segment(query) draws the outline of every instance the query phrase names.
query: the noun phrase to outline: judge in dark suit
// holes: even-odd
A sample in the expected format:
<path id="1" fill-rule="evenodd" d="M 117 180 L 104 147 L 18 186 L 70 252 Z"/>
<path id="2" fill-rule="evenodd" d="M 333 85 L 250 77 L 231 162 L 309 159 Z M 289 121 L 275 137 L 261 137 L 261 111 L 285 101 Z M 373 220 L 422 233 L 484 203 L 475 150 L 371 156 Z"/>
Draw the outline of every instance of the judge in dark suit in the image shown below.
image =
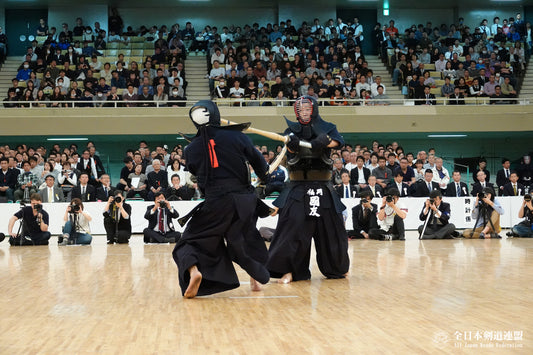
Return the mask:
<path id="1" fill-rule="evenodd" d="M 96 163 L 94 159 L 90 157 L 90 153 L 89 150 L 84 150 L 82 154 L 76 167 L 76 169 L 80 171 L 80 174 L 84 172 L 88 174 L 90 185 L 96 185 L 97 183 L 98 176 L 96 167 Z"/>
<path id="2" fill-rule="evenodd" d="M 39 193 L 42 199 L 42 202 L 47 203 L 60 202 L 64 202 L 65 200 L 63 193 L 63 190 L 59 187 L 55 185 L 55 177 L 52 175 L 47 175 L 45 179 L 46 187 L 40 190 Z"/>
<path id="3" fill-rule="evenodd" d="M 479 170 L 476 176 L 478 182 L 474 183 L 471 193 L 472 196 L 477 196 L 484 188 L 489 187 L 493 189 L 494 189 L 493 184 L 490 183 L 486 181 L 486 176 L 484 170 Z"/>
<path id="4" fill-rule="evenodd" d="M 448 104 L 451 105 L 465 105 L 464 95 L 461 93 L 459 87 L 455 87 L 454 90 L 454 94 L 450 95 L 448 99 Z"/>
<path id="5" fill-rule="evenodd" d="M 359 204 L 352 208 L 353 233 L 350 237 L 356 239 L 361 239 L 363 238 L 368 239 L 369 237 L 368 233 L 371 228 L 378 228 L 377 218 L 377 214 L 378 210 L 376 204 L 371 203 L 372 196 L 370 191 L 365 190 L 360 193 L 361 199 L 360 204 Z"/>
<path id="6" fill-rule="evenodd" d="M 157 192 L 155 195 L 155 204 L 148 206 L 144 218 L 149 221 L 148 227 L 143 230 L 145 244 L 146 243 L 175 243 L 180 237 L 182 234 L 174 230 L 172 219 L 180 217 L 179 216 L 178 212 L 166 201 L 163 193 Z"/>
<path id="7" fill-rule="evenodd" d="M 101 201 L 106 201 L 110 198 L 109 197 L 114 195 L 115 189 L 113 186 L 111 186 L 110 178 L 108 174 L 103 174 L 100 179 L 102 186 L 98 187 L 96 190 L 96 200 Z"/>
<path id="8" fill-rule="evenodd" d="M 440 187 L 438 183 L 432 181 L 433 177 L 433 171 L 430 169 L 425 169 L 424 180 L 420 180 L 416 182 L 416 183 L 412 185 L 413 191 L 412 196 L 417 197 L 429 197 L 431 191 L 436 190 L 440 191 Z"/>
<path id="9" fill-rule="evenodd" d="M 445 197 L 464 197 L 469 196 L 468 191 L 468 187 L 466 183 L 462 182 L 461 181 L 461 176 L 460 172 L 456 171 L 454 171 L 452 175 L 452 177 L 453 181 L 448 184 L 445 193 L 446 193 Z"/>
<path id="10" fill-rule="evenodd" d="M 110 197 L 108 200 L 103 212 L 104 220 L 104 226 L 106 231 L 108 244 L 119 243 L 128 243 L 132 233 L 131 222 L 131 206 L 124 201 L 120 191 L 115 191 L 114 196 Z"/>
<path id="11" fill-rule="evenodd" d="M 386 191 L 392 188 L 396 188 L 399 192 L 399 197 L 405 197 L 410 196 L 410 188 L 408 184 L 403 182 L 403 175 L 400 169 L 399 169 L 394 172 L 393 180 L 387 185 L 386 190 Z"/>
<path id="12" fill-rule="evenodd" d="M 510 166 L 510 160 L 506 158 L 503 158 L 502 161 L 502 169 L 501 169 L 497 171 L 496 180 L 496 184 L 498 187 L 499 192 L 498 190 L 500 196 L 502 196 L 503 192 L 504 185 L 505 185 L 510 182 L 509 178 L 511 173 Z"/>
<path id="13" fill-rule="evenodd" d="M 372 193 L 371 199 L 372 198 L 376 197 L 380 198 L 384 197 L 384 192 L 382 187 L 376 183 L 377 181 L 376 177 L 372 174 L 368 179 L 368 185 L 363 189 L 360 191 L 368 191 Z"/>
<path id="14" fill-rule="evenodd" d="M 436 100 L 435 95 L 430 92 L 431 88 L 429 86 L 425 86 L 424 88 L 424 92 L 420 97 L 419 96 L 415 102 L 415 105 L 436 105 Z"/>
<path id="15" fill-rule="evenodd" d="M 14 201 L 14 194 L 15 188 L 17 184 L 17 175 L 18 177 L 17 171 L 19 170 L 9 169 L 9 162 L 8 158 L 2 157 L 0 160 L 0 196 L 4 197 L 9 201 Z"/>
<path id="16" fill-rule="evenodd" d="M 452 235 L 455 230 L 455 226 L 449 222 L 450 214 L 450 204 L 443 202 L 440 190 L 433 190 L 429 195 L 429 199 L 425 201 L 424 207 L 419 215 L 419 219 L 424 222 L 428 219 L 427 224 L 422 239 L 451 239 Z M 419 235 L 423 231 L 424 225 L 420 225 L 418 228 Z"/>
<path id="17" fill-rule="evenodd" d="M 365 188 L 368 182 L 368 178 L 370 175 L 370 170 L 364 166 L 364 157 L 359 155 L 356 159 L 356 167 L 352 168 L 351 173 L 350 171 L 351 184 L 358 186 L 361 188 Z"/>
<path id="18" fill-rule="evenodd" d="M 96 201 L 96 188 L 92 185 L 88 184 L 89 180 L 89 176 L 86 172 L 82 172 L 79 179 L 79 184 L 72 188 L 71 195 L 71 199 L 78 198 L 84 202 L 92 202 Z"/>
<path id="19" fill-rule="evenodd" d="M 348 172 L 349 171 L 346 171 L 341 174 L 342 184 L 335 186 L 335 190 L 339 197 L 342 198 L 353 198 L 357 196 L 357 190 L 355 186 L 351 184 L 350 183 L 350 176 Z"/>
<path id="20" fill-rule="evenodd" d="M 516 171 L 511 172 L 509 179 L 511 181 L 503 186 L 503 196 L 524 196 L 525 194 L 525 187 L 522 183 L 518 183 L 518 175 Z"/>

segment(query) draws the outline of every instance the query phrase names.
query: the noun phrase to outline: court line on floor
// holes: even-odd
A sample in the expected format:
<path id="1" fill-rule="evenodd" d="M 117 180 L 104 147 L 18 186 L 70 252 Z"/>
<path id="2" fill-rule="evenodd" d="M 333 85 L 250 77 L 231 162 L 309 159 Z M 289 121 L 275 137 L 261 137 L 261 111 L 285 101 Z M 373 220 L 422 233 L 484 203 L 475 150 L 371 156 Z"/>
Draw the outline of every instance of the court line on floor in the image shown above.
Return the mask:
<path id="1" fill-rule="evenodd" d="M 289 295 L 285 296 L 231 296 L 227 298 L 234 299 L 271 299 L 290 298 L 298 298 L 301 296 L 293 295 Z"/>

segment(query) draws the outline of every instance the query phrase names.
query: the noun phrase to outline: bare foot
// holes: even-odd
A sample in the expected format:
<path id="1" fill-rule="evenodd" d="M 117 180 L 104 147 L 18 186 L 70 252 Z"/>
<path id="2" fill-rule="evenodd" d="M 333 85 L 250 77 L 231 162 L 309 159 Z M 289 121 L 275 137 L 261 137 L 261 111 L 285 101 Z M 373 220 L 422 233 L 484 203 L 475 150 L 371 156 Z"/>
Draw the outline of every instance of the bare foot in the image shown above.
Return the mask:
<path id="1" fill-rule="evenodd" d="M 281 279 L 277 281 L 279 282 L 277 283 L 284 284 L 288 284 L 292 282 L 292 273 L 288 273 L 284 275 L 283 275 Z"/>
<path id="2" fill-rule="evenodd" d="M 195 264 L 193 266 L 189 268 L 190 277 L 190 281 L 186 291 L 185 290 L 184 297 L 187 298 L 193 298 L 197 295 L 199 287 L 201 283 L 202 279 L 202 275 Z"/>
<path id="3" fill-rule="evenodd" d="M 255 292 L 263 290 L 262 289 L 262 287 L 260 283 L 254 279 L 252 278 L 250 278 L 250 282 L 251 290 Z"/>

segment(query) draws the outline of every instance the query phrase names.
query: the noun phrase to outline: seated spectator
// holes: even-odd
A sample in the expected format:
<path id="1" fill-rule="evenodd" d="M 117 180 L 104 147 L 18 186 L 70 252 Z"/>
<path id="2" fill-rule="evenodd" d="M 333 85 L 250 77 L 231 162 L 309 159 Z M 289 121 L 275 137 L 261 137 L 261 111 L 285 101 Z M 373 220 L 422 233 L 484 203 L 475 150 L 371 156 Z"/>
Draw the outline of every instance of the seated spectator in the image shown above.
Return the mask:
<path id="1" fill-rule="evenodd" d="M 513 226 L 511 232 L 507 233 L 507 237 L 520 237 L 533 238 L 533 208 L 531 195 L 527 194 L 529 195 L 525 195 L 518 213 L 518 218 L 525 218 L 521 222 Z"/>
<path id="2" fill-rule="evenodd" d="M 168 95 L 164 92 L 165 88 L 163 85 L 158 85 L 156 94 L 154 94 L 153 98 L 154 102 L 156 102 L 158 106 L 158 107 L 162 107 L 167 106 L 168 99 Z"/>
<path id="3" fill-rule="evenodd" d="M 431 191 L 436 190 L 440 191 L 440 187 L 438 183 L 433 181 L 433 170 L 427 168 L 424 175 L 424 181 L 418 181 L 411 186 L 411 192 L 412 196 L 417 197 L 428 197 Z"/>
<path id="4" fill-rule="evenodd" d="M 502 195 L 505 196 L 524 196 L 526 191 L 525 186 L 518 182 L 518 175 L 516 171 L 512 171 L 509 177 L 509 182 L 504 185 L 502 191 Z"/>
<path id="5" fill-rule="evenodd" d="M 466 183 L 462 182 L 461 181 L 461 173 L 458 171 L 453 171 L 452 176 L 453 181 L 449 183 L 446 189 L 445 196 L 450 197 L 465 197 L 469 196 L 468 191 L 468 187 Z"/>
<path id="6" fill-rule="evenodd" d="M 127 186 L 124 187 L 124 190 L 127 191 L 127 198 L 133 198 L 139 196 L 145 201 L 147 197 L 147 185 L 146 183 L 147 179 L 146 175 L 142 172 L 143 168 L 143 164 L 138 164 L 134 166 L 134 171 L 127 176 Z"/>
<path id="7" fill-rule="evenodd" d="M 155 194 L 154 205 L 148 205 L 144 218 L 149 221 L 149 226 L 143 230 L 145 244 L 146 243 L 174 243 L 181 237 L 181 233 L 174 230 L 174 226 L 172 220 L 179 217 L 178 212 L 166 201 L 163 193 L 159 192 Z"/>
<path id="8" fill-rule="evenodd" d="M 210 72 L 209 75 L 209 87 L 210 93 L 213 93 L 214 89 L 214 83 L 222 78 L 224 78 L 225 72 L 224 68 L 220 67 L 220 64 L 218 60 L 213 61 L 213 67 Z"/>
<path id="9" fill-rule="evenodd" d="M 147 187 L 148 189 L 148 194 L 147 196 L 148 200 L 153 200 L 155 193 L 160 192 L 165 193 L 166 188 L 168 187 L 168 183 L 167 172 L 161 168 L 161 163 L 159 159 L 154 159 L 152 162 L 153 171 L 149 173 L 147 177 L 148 179 Z"/>
<path id="10" fill-rule="evenodd" d="M 71 201 L 70 205 L 68 205 L 63 218 L 65 224 L 62 229 L 62 238 L 58 238 L 58 245 L 89 245 L 92 240 L 89 223 L 92 219 L 91 215 L 88 212 L 84 211 L 83 202 L 79 199 L 76 198 Z"/>
<path id="11" fill-rule="evenodd" d="M 368 178 L 370 175 L 370 170 L 364 166 L 364 157 L 359 155 L 356 159 L 356 166 L 350 172 L 350 176 L 351 184 L 357 186 L 361 189 L 366 187 L 368 182 Z"/>
<path id="12" fill-rule="evenodd" d="M 64 202 L 65 200 L 63 192 L 63 189 L 55 184 L 55 178 L 52 174 L 45 176 L 45 182 L 46 186 L 39 191 L 42 201 L 48 203 L 60 202 Z"/>
<path id="13" fill-rule="evenodd" d="M 119 72 L 115 70 L 113 70 L 112 73 L 111 86 L 114 86 L 118 88 L 118 89 L 122 89 L 126 88 L 126 81 L 124 77 L 119 75 Z"/>
<path id="14" fill-rule="evenodd" d="M 8 224 L 8 234 L 11 236 L 9 242 L 12 246 L 19 245 L 48 245 L 48 241 L 51 236 L 50 232 L 48 231 L 49 223 L 49 214 L 43 209 L 41 197 L 38 193 L 32 193 L 29 199 L 31 205 L 23 207 L 10 218 Z M 16 221 L 22 219 L 21 230 L 19 235 L 12 230 Z"/>
<path id="15" fill-rule="evenodd" d="M 30 68 L 29 62 L 25 61 L 22 66 L 22 68 L 18 70 L 16 78 L 20 81 L 25 81 L 29 79 L 32 71 Z"/>
<path id="16" fill-rule="evenodd" d="M 376 197 L 380 198 L 384 196 L 384 190 L 381 186 L 376 184 L 377 180 L 375 175 L 370 175 L 368 179 L 368 183 L 367 187 L 364 188 L 360 191 L 370 191 L 372 194 L 372 198 Z"/>
<path id="17" fill-rule="evenodd" d="M 386 191 L 386 196 L 382 198 L 382 203 L 380 208 L 379 208 L 377 216 L 379 228 L 373 228 L 369 230 L 369 238 L 379 240 L 405 240 L 405 229 L 403 220 L 408 216 L 404 210 L 405 208 L 399 200 L 400 198 L 400 192 L 393 188 Z"/>
<path id="18" fill-rule="evenodd" d="M 399 171 L 401 174 L 403 178 L 403 182 L 410 186 L 410 185 L 414 184 L 416 180 L 415 177 L 413 167 L 409 166 L 407 158 L 404 157 L 400 159 L 400 164 L 394 168 L 394 164 L 390 163 L 389 164 L 389 168 L 394 171 L 394 174 Z M 389 158 L 393 157 L 392 158 L 394 159 L 395 155 L 394 153 L 390 153 Z"/>
<path id="19" fill-rule="evenodd" d="M 505 185 L 510 181 L 509 178 L 511 173 L 510 166 L 510 160 L 506 158 L 502 158 L 502 169 L 498 170 L 496 176 L 496 184 L 498 188 L 498 193 L 501 197 L 502 196 L 504 185 Z"/>
<path id="20" fill-rule="evenodd" d="M 386 165 L 386 158 L 383 156 L 378 156 L 378 166 L 374 169 L 372 170 L 371 174 L 375 176 L 377 184 L 382 188 L 385 189 L 388 184 L 392 181 L 393 177 L 392 171 Z"/>
<path id="21" fill-rule="evenodd" d="M 14 192 L 16 187 L 18 174 L 18 170 L 16 171 L 9 168 L 9 159 L 4 157 L 0 158 L 0 198 L 5 198 L 5 202 L 14 201 Z"/>
<path id="22" fill-rule="evenodd" d="M 459 87 L 454 87 L 454 91 L 452 95 L 449 96 L 448 104 L 451 105 L 464 105 L 465 103 L 464 96 L 461 92 Z"/>
<path id="23" fill-rule="evenodd" d="M 361 238 L 370 239 L 369 232 L 372 229 L 378 229 L 377 215 L 378 209 L 376 204 L 372 203 L 373 196 L 367 191 L 362 191 L 360 195 L 361 199 L 359 204 L 352 208 L 353 234 L 349 237 L 352 239 L 363 239 Z"/>
<path id="24" fill-rule="evenodd" d="M 64 196 L 70 195 L 72 188 L 77 185 L 78 177 L 68 161 L 62 163 L 63 169 L 59 175 L 57 179 L 58 185 L 62 188 Z"/>
<path id="25" fill-rule="evenodd" d="M 477 175 L 479 171 L 483 171 L 485 174 L 485 181 L 490 182 L 490 171 L 489 171 L 486 169 L 487 163 L 486 159 L 483 157 L 479 159 L 478 167 L 473 171 L 473 175 L 472 175 L 474 183 L 477 182 L 478 182 Z"/>
<path id="26" fill-rule="evenodd" d="M 342 198 L 354 198 L 358 195 L 356 186 L 350 183 L 350 175 L 348 171 L 344 169 L 341 170 L 343 170 L 341 174 L 341 183 L 335 186 L 335 190 L 341 199 Z M 336 159 L 339 160 L 341 159 Z"/>
<path id="27" fill-rule="evenodd" d="M 495 200 L 494 191 L 493 187 L 486 187 L 481 191 L 479 195 L 476 195 L 475 206 L 472 212 L 472 219 L 475 220 L 474 229 L 465 229 L 462 235 L 466 238 L 480 239 L 491 238 L 499 238 L 498 234 L 501 230 L 500 225 L 500 215 L 504 215 L 504 210 L 498 201 L 499 200 Z"/>
<path id="28" fill-rule="evenodd" d="M 33 174 L 30 170 L 31 166 L 29 161 L 22 161 L 22 167 L 23 171 L 18 175 L 17 180 L 17 184 L 18 188 L 14 191 L 14 197 L 15 201 L 21 200 L 26 202 L 30 201 L 30 196 L 37 192 L 38 187 L 40 184 L 37 176 Z"/>
<path id="29" fill-rule="evenodd" d="M 445 79 L 445 83 L 441 88 L 441 90 L 442 96 L 448 98 L 452 96 L 453 95 L 455 86 L 452 83 L 451 85 L 451 80 L 449 76 L 446 76 Z"/>
<path id="30" fill-rule="evenodd" d="M 516 91 L 510 83 L 510 78 L 505 76 L 504 81 L 504 82 L 501 86 L 501 93 L 507 98 L 517 98 L 517 93 Z M 516 103 L 516 101 L 512 100 L 514 101 L 510 101 L 510 103 Z"/>
<path id="31" fill-rule="evenodd" d="M 448 171 L 443 165 L 443 159 L 439 157 L 435 157 L 435 167 L 431 170 L 433 170 L 433 181 L 438 183 L 442 193 L 444 193 L 450 180 L 449 172 Z"/>
<path id="32" fill-rule="evenodd" d="M 137 101 L 143 101 L 136 104 L 139 107 L 153 107 L 155 106 L 153 102 L 154 100 L 154 96 L 150 94 L 147 86 L 143 86 L 143 89 L 141 94 L 137 96 Z M 129 94 L 129 89 L 128 92 Z"/>
<path id="33" fill-rule="evenodd" d="M 495 81 L 495 75 L 491 74 L 489 78 L 489 81 L 484 84 L 483 89 L 485 95 L 490 96 L 494 95 L 496 92 L 496 86 L 500 86 Z"/>
<path id="34" fill-rule="evenodd" d="M 165 197 L 166 197 L 168 201 L 191 200 L 195 192 L 195 190 L 189 187 L 185 184 L 181 182 L 180 175 L 174 173 L 171 177 L 171 181 L 165 193 Z"/>
<path id="35" fill-rule="evenodd" d="M 131 224 L 131 206 L 125 202 L 120 192 L 121 191 L 115 191 L 115 195 L 109 198 L 104 209 L 104 226 L 106 231 L 108 244 L 119 243 L 128 243 L 132 233 Z"/>
<path id="36" fill-rule="evenodd" d="M 99 201 L 106 201 L 108 200 L 110 196 L 114 196 L 115 189 L 111 184 L 111 180 L 109 175 L 107 174 L 103 174 L 100 178 L 101 186 L 97 187 L 96 190 L 96 200 Z"/>

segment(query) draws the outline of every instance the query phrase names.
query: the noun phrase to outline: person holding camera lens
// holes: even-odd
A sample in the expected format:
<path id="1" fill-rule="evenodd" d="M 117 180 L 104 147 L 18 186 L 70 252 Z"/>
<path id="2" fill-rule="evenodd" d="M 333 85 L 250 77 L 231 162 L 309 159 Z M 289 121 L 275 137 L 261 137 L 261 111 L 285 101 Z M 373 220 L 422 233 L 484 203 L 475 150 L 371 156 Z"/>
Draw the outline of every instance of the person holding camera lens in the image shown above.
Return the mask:
<path id="1" fill-rule="evenodd" d="M 463 231 L 463 236 L 466 238 L 480 239 L 491 238 L 499 238 L 498 234 L 501 230 L 500 225 L 500 215 L 504 215 L 504 209 L 496 199 L 495 201 L 495 193 L 493 187 L 485 187 L 476 197 L 475 206 L 472 212 L 472 219 L 476 220 L 474 227 L 474 229 L 467 229 Z"/>
<path id="2" fill-rule="evenodd" d="M 143 232 L 144 236 L 144 243 L 175 243 L 180 238 L 181 233 L 174 230 L 174 226 L 172 220 L 179 217 L 179 214 L 169 203 L 162 192 L 157 192 L 155 195 L 155 204 L 148 206 L 144 218 L 149 221 L 148 228 L 145 228 Z"/>
<path id="3" fill-rule="evenodd" d="M 104 226 L 106 231 L 108 244 L 119 243 L 128 243 L 132 233 L 131 222 L 130 215 L 131 217 L 131 206 L 124 201 L 120 191 L 117 190 L 108 200 L 104 209 Z"/>
<path id="4" fill-rule="evenodd" d="M 11 217 L 8 223 L 8 234 L 11 236 L 8 242 L 12 245 L 48 245 L 48 241 L 51 236 L 50 232 L 48 232 L 49 216 L 47 212 L 43 210 L 42 201 L 41 196 L 37 193 L 33 193 L 30 197 L 30 206 L 24 206 L 16 213 Z M 13 229 L 14 225 L 17 220 L 21 220 L 21 225 L 19 229 L 19 233 L 14 232 Z"/>
<path id="5" fill-rule="evenodd" d="M 419 235 L 423 233 L 421 239 L 451 239 L 456 227 L 449 222 L 450 214 L 450 204 L 442 201 L 442 193 L 438 190 L 434 190 L 430 192 L 429 199 L 427 199 L 419 217 L 421 221 L 425 221 L 424 225 L 419 226 L 418 229 Z"/>
<path id="6" fill-rule="evenodd" d="M 523 218 L 525 219 L 515 226 L 514 225 L 511 231 L 507 233 L 507 237 L 520 237 L 533 238 L 533 210 L 532 197 L 530 194 L 526 194 L 523 200 L 522 205 L 518 213 L 518 218 Z"/>
<path id="7" fill-rule="evenodd" d="M 62 240 L 58 240 L 58 245 L 80 244 L 87 245 L 91 243 L 92 237 L 90 234 L 90 228 L 89 223 L 92 219 L 89 213 L 84 210 L 82 201 L 78 198 L 74 198 L 66 210 L 64 216 L 64 220 L 65 224 L 62 231 L 63 233 Z"/>
<path id="8" fill-rule="evenodd" d="M 378 210 L 377 205 L 372 203 L 373 196 L 371 192 L 367 190 L 363 190 L 360 195 L 361 199 L 359 204 L 352 208 L 353 234 L 351 234 L 351 239 L 363 239 L 361 238 L 369 239 L 369 231 L 373 228 L 378 228 L 377 217 L 377 212 Z"/>
<path id="9" fill-rule="evenodd" d="M 368 234 L 370 239 L 383 240 L 405 240 L 405 231 L 404 220 L 407 216 L 406 212 L 402 210 L 403 206 L 399 204 L 400 192 L 394 188 L 390 188 L 386 193 L 382 200 L 382 204 L 377 215 L 379 228 L 371 228 Z"/>

